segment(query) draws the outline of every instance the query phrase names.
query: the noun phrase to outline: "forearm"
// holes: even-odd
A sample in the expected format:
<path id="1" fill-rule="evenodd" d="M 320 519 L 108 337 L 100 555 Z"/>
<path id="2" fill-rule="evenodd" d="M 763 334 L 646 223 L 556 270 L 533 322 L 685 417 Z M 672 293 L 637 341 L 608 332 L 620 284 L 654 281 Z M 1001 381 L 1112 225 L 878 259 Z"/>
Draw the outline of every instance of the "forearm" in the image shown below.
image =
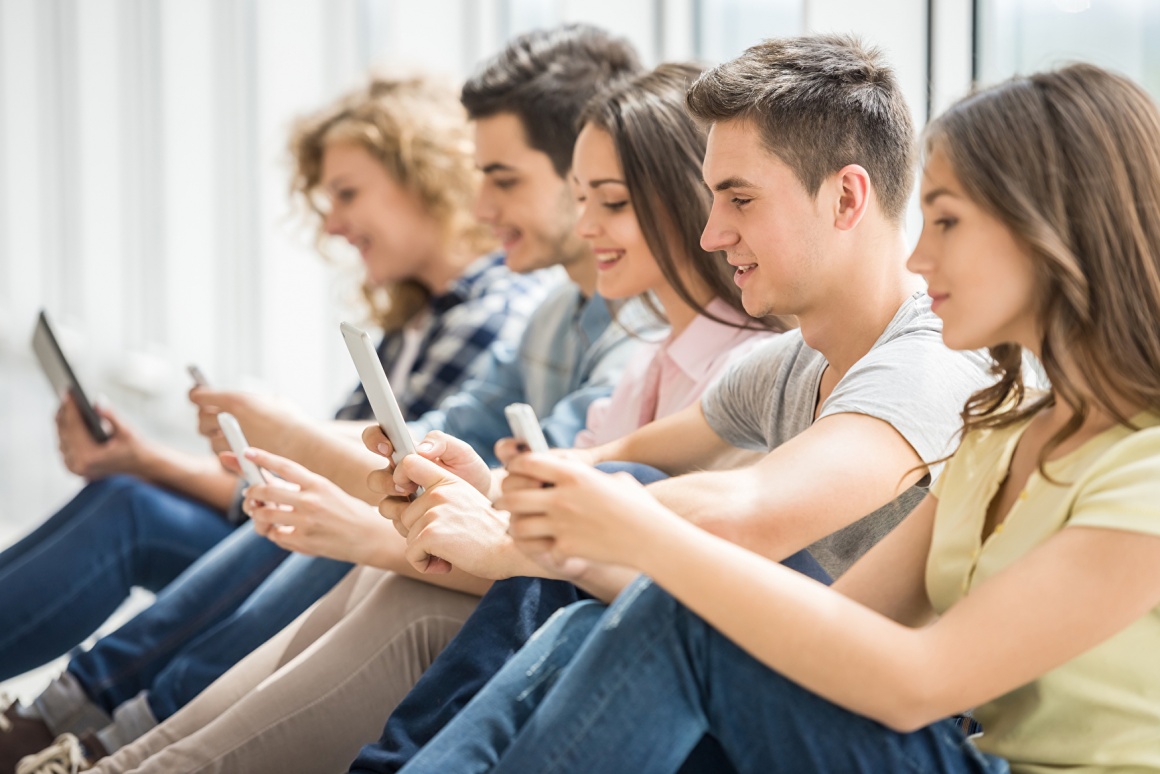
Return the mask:
<path id="1" fill-rule="evenodd" d="M 441 587 L 466 593 L 482 596 L 492 586 L 493 580 L 477 577 L 456 568 L 447 573 L 424 573 L 411 564 L 406 555 L 407 540 L 392 527 L 382 529 L 373 539 L 373 549 L 362 563 Z M 390 525 L 385 519 L 383 525 Z"/>
<path id="2" fill-rule="evenodd" d="M 200 455 L 193 455 L 166 447 L 158 446 L 149 450 L 140 463 L 138 475 L 149 482 L 201 501 L 223 511 L 228 510 L 232 504 L 237 484 L 237 477 L 223 469 L 216 458 Z"/>
<path id="3" fill-rule="evenodd" d="M 752 460 L 755 455 L 735 448 L 725 442 L 711 429 L 698 404 L 689 407 L 672 416 L 649 423 L 624 437 L 586 451 L 594 463 L 615 461 L 639 463 L 660 469 L 672 477 L 697 470 L 726 468 L 736 465 L 739 459 Z"/>
<path id="4" fill-rule="evenodd" d="M 274 453 L 295 461 L 315 473 L 333 482 L 350 495 L 376 506 L 382 498 L 382 494 L 371 491 L 367 485 L 367 477 L 372 471 L 385 468 L 386 460 L 363 447 L 358 436 L 347 437 L 345 433 L 333 431 L 329 424 L 305 424 L 288 434 L 283 449 L 266 449 Z"/>
<path id="5" fill-rule="evenodd" d="M 784 559 L 812 542 L 796 534 L 786 518 L 770 519 L 771 497 L 763 488 L 756 471 L 752 467 L 735 470 L 693 473 L 683 476 L 661 480 L 647 486 L 649 493 L 665 507 L 706 531 L 776 561 Z"/>
<path id="6" fill-rule="evenodd" d="M 938 684 L 940 667 L 923 647 L 921 632 L 898 624 L 785 567 L 765 559 L 675 518 L 665 531 L 657 530 L 640 557 L 640 569 L 722 634 L 763 663 L 832 702 L 900 730 L 908 730 L 940 717 L 925 711 L 924 687 Z"/>

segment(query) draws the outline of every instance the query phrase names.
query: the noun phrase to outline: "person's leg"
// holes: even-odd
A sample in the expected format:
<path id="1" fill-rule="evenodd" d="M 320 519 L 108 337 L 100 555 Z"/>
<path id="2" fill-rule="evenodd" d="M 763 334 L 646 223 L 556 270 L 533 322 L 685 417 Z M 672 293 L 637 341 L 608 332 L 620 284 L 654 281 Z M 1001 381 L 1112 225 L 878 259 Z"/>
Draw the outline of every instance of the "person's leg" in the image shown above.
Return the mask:
<path id="1" fill-rule="evenodd" d="M 351 766 L 350 772 L 385 774 L 396 772 L 458 713 L 503 665 L 555 611 L 588 596 L 566 582 L 527 578 L 514 578 L 495 583 L 459 633 L 390 716 L 378 742 L 364 746 Z M 647 484 L 665 478 L 665 474 L 657 469 L 633 463 L 606 463 L 597 467 L 606 472 L 629 472 L 642 483 Z M 686 772 L 711 771 L 721 758 L 714 751 L 711 741 L 699 747 Z M 828 576 L 804 550 L 786 563 L 816 579 L 828 581 Z"/>
<path id="2" fill-rule="evenodd" d="M 1008 771 L 1005 762 L 978 752 L 948 720 L 910 734 L 900 734 L 815 696 L 757 662 L 646 579 L 640 579 L 596 623 L 583 626 L 591 632 L 572 658 L 547 658 L 538 672 L 528 668 L 521 655 L 403 771 L 412 774 L 429 771 L 555 772 L 676 772 L 702 734 L 713 732 L 738 771 L 767 773 L 908 771 L 992 774 Z M 541 635 L 559 639 L 559 628 Z"/>
<path id="3" fill-rule="evenodd" d="M 88 485 L 67 505 L 34 532 L 0 554 L 0 588 L 8 590 L 0 596 L 0 679 L 7 679 L 62 655 L 88 637 L 127 597 L 134 585 L 158 592 L 233 530 L 219 510 L 125 476 L 115 476 Z"/>
<path id="4" fill-rule="evenodd" d="M 294 554 L 277 567 L 237 609 L 200 633 L 175 654 L 154 678 L 149 688 L 119 706 L 114 714 L 114 722 L 99 731 L 98 736 L 107 751 L 111 752 L 132 741 L 171 716 L 253 651 L 287 626 L 335 586 L 350 570 L 353 565 L 324 558 Z"/>
<path id="5" fill-rule="evenodd" d="M 69 674 L 79 682 L 88 698 L 110 714 L 121 704 L 149 687 L 160 672 L 181 649 L 202 632 L 232 613 L 249 595 L 289 554 L 254 532 L 252 525 L 247 523 L 203 556 L 160 593 L 153 604 L 114 632 L 102 638 L 88 651 L 73 658 L 68 667 Z"/>
<path id="6" fill-rule="evenodd" d="M 287 658 L 310 636 L 301 631 L 293 638 L 280 634 L 274 646 L 263 646 L 160 727 L 101 764 L 97 771 L 182 772 L 294 771 L 340 770 L 368 736 L 372 736 L 476 605 L 477 598 L 380 571 L 361 570 L 361 574 L 377 581 L 368 595 L 356 590 L 344 599 L 351 608 L 328 631 L 287 662 L 269 652 L 277 649 Z M 214 699 L 218 691 L 241 672 L 265 672 L 279 660 L 278 669 L 227 707 Z M 307 618 L 334 604 L 329 595 Z M 352 586 L 348 578 L 335 592 Z"/>

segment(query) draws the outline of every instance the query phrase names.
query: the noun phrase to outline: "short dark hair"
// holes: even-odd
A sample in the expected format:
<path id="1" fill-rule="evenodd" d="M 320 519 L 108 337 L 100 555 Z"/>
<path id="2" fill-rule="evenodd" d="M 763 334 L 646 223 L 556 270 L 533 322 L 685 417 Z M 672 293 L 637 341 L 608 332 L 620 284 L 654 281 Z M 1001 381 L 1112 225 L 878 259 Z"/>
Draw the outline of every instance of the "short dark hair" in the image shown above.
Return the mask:
<path id="1" fill-rule="evenodd" d="M 530 31 L 515 38 L 501 52 L 482 64 L 463 86 L 460 99 L 472 120 L 509 112 L 521 119 L 529 146 L 549 156 L 557 173 L 563 178 L 571 167 L 572 150 L 579 131 L 578 118 L 585 105 L 600 88 L 620 77 L 635 74 L 641 70 L 639 58 L 631 43 L 604 30 L 588 24 L 569 24 L 550 29 Z"/>
<path id="2" fill-rule="evenodd" d="M 707 310 L 696 298 L 684 273 L 690 268 L 698 282 L 740 315 L 746 315 L 739 289 L 733 281 L 734 268 L 728 264 L 721 253 L 709 253 L 700 246 L 701 234 L 710 212 L 712 197 L 700 178 L 706 143 L 704 128 L 685 110 L 684 95 L 704 68 L 690 63 L 666 63 L 597 94 L 582 113 L 581 126 L 589 125 L 607 132 L 614 143 L 641 232 L 662 274 L 679 298 L 698 314 L 729 326 L 784 331 L 794 326 L 790 321 L 775 317 L 765 317 L 743 326 L 723 320 Z M 646 295 L 645 303 L 659 313 Z"/>
<path id="3" fill-rule="evenodd" d="M 816 195 L 824 178 L 851 163 L 866 168 L 885 214 L 893 220 L 902 221 L 914 181 L 915 145 L 913 121 L 895 76 L 878 49 L 866 46 L 852 35 L 815 35 L 767 40 L 748 49 L 740 57 L 709 70 L 694 83 L 686 97 L 687 106 L 696 118 L 710 122 L 739 119 L 754 121 L 766 147 L 790 167 L 810 195 Z"/>

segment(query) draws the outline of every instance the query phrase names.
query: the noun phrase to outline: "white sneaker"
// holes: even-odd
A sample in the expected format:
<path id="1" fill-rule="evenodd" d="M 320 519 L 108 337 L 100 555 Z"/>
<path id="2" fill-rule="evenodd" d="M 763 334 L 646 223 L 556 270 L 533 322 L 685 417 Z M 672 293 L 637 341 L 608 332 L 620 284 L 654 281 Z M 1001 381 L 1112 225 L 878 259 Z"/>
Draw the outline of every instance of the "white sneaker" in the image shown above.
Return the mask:
<path id="1" fill-rule="evenodd" d="M 58 736 L 52 745 L 39 753 L 27 756 L 18 762 L 15 774 L 76 774 L 91 768 L 84 755 L 83 749 L 77 737 L 67 733 Z"/>

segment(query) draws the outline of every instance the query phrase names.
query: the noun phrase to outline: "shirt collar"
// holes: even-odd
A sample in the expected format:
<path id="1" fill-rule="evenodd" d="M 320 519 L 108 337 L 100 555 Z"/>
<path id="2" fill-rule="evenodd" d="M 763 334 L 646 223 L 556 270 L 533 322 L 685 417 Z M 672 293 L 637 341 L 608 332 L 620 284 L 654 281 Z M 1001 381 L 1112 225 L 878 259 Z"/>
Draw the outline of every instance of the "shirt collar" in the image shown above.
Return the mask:
<path id="1" fill-rule="evenodd" d="M 443 313 L 471 297 L 474 286 L 491 270 L 504 263 L 504 254 L 500 252 L 495 252 L 479 258 L 472 262 L 460 276 L 455 279 L 444 293 L 431 297 L 429 304 L 432 310 L 437 313 Z"/>
<path id="2" fill-rule="evenodd" d="M 680 335 L 663 343 L 660 350 L 682 371 L 693 379 L 705 372 L 710 364 L 723 353 L 755 333 L 753 328 L 747 330 L 720 323 L 700 313 Z M 756 324 L 754 319 L 733 309 L 721 299 L 715 298 L 706 306 L 706 311 L 720 319 L 737 325 Z M 758 332 L 764 329 L 756 328 Z"/>

